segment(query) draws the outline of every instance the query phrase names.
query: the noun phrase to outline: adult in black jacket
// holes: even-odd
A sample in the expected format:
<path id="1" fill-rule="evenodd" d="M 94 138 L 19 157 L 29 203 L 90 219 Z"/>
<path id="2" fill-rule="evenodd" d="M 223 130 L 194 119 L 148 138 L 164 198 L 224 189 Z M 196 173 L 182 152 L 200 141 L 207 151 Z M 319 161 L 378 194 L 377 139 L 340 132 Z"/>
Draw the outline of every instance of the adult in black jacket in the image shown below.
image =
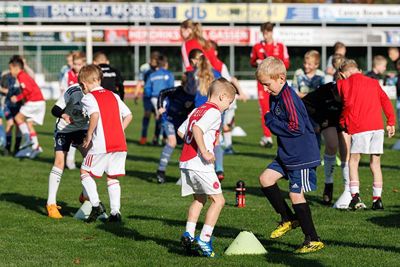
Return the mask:
<path id="1" fill-rule="evenodd" d="M 101 52 L 98 52 L 94 54 L 93 63 L 99 66 L 101 69 L 103 73 L 103 77 L 101 82 L 101 86 L 104 88 L 109 90 L 119 95 L 122 100 L 124 100 L 124 86 L 123 84 L 124 80 L 119 71 L 109 65 L 109 61 L 105 53 Z"/>

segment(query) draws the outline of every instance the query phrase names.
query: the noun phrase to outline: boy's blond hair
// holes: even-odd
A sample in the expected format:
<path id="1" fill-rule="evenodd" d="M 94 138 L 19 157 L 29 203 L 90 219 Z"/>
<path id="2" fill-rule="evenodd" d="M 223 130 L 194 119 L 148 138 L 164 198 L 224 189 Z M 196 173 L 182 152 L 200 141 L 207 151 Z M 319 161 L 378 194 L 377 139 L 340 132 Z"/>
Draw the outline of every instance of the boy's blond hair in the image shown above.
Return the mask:
<path id="1" fill-rule="evenodd" d="M 373 68 L 379 65 L 383 65 L 381 64 L 387 65 L 387 60 L 384 56 L 380 55 L 377 55 L 373 57 Z"/>
<path id="2" fill-rule="evenodd" d="M 350 69 L 354 68 L 358 69 L 358 65 L 355 60 L 351 59 L 345 59 L 340 66 L 339 69 L 340 72 L 345 72 L 349 70 Z"/>
<path id="3" fill-rule="evenodd" d="M 103 75 L 103 74 L 100 67 L 96 65 L 92 64 L 88 64 L 90 65 L 83 66 L 78 75 L 78 79 L 79 83 L 85 82 L 88 83 L 101 82 Z"/>
<path id="4" fill-rule="evenodd" d="M 276 80 L 282 75 L 286 78 L 287 73 L 286 68 L 284 64 L 280 59 L 273 57 L 269 57 L 265 59 L 264 59 L 260 65 L 258 67 L 256 71 L 256 77 L 258 80 L 263 76 L 268 76 L 272 79 Z"/>
<path id="5" fill-rule="evenodd" d="M 82 61 L 86 62 L 86 56 L 84 52 L 80 51 L 74 51 L 72 55 L 73 61 L 81 59 Z"/>
<path id="6" fill-rule="evenodd" d="M 221 78 L 214 80 L 210 85 L 208 93 L 208 97 L 210 98 L 215 95 L 220 93 L 224 93 L 228 95 L 230 97 L 234 98 L 237 93 L 237 89 L 236 88 L 232 83 L 225 79 L 226 78 L 221 77 Z"/>
<path id="7" fill-rule="evenodd" d="M 304 56 L 304 62 L 308 59 L 314 59 L 315 62 L 318 66 L 320 63 L 320 53 L 316 50 L 310 50 L 306 52 Z"/>

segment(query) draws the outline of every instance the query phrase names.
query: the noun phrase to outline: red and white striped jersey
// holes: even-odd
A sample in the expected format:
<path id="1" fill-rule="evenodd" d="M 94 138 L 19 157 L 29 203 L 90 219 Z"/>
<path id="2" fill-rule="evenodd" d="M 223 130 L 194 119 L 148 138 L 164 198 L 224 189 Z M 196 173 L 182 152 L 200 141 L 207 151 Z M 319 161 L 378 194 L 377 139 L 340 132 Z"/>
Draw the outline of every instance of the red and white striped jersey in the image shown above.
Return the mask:
<path id="1" fill-rule="evenodd" d="M 178 131 L 185 134 L 184 139 L 184 144 L 180 160 L 180 168 L 206 172 L 214 172 L 214 164 L 208 164 L 202 159 L 196 142 L 193 135 L 192 129 L 194 125 L 198 126 L 203 132 L 204 142 L 207 150 L 213 154 L 215 144 L 218 139 L 221 122 L 221 113 L 217 105 L 208 101 L 205 104 L 193 110 L 186 121 L 179 127 Z"/>
<path id="2" fill-rule="evenodd" d="M 261 41 L 253 46 L 250 57 L 250 63 L 253 67 L 257 67 L 257 65 L 256 61 L 259 59 L 263 60 L 264 59 L 271 56 L 279 59 L 282 60 L 287 70 L 289 67 L 290 63 L 288 51 L 286 46 L 282 43 L 277 42 L 269 43 L 264 42 L 266 41 Z"/>
<path id="3" fill-rule="evenodd" d="M 67 78 L 68 87 L 74 84 L 78 83 L 78 75 L 72 68 L 71 70 L 67 72 L 67 74 L 68 80 Z"/>
<path id="4" fill-rule="evenodd" d="M 92 141 L 93 145 L 88 153 L 92 154 L 96 154 L 127 151 L 127 148 L 125 134 L 122 125 L 122 119 L 132 113 L 131 112 L 124 102 L 120 98 L 120 97 L 112 92 L 101 87 L 98 87 L 93 90 L 82 98 L 83 110 L 89 117 L 95 112 L 99 113 L 99 120 L 96 128 L 94 131 Z"/>

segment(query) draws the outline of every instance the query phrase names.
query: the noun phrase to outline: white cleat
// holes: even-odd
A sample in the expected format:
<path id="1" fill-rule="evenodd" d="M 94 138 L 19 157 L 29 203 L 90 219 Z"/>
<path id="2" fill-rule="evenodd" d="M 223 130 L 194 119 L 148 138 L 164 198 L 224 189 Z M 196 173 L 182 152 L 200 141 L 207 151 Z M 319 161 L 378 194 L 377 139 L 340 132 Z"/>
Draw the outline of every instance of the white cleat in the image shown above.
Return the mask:
<path id="1" fill-rule="evenodd" d="M 337 201 L 335 203 L 333 206 L 333 208 L 340 209 L 348 209 L 350 203 L 352 199 L 352 197 L 350 191 L 344 191 Z"/>

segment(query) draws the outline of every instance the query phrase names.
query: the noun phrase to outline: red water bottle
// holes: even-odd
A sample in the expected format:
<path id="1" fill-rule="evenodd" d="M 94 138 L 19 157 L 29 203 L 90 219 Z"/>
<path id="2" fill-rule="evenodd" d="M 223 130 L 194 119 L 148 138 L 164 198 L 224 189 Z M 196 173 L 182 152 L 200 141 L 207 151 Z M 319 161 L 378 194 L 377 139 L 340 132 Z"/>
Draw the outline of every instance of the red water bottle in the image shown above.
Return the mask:
<path id="1" fill-rule="evenodd" d="M 245 193 L 246 189 L 245 186 L 245 182 L 241 180 L 239 180 L 236 185 L 236 207 L 241 208 L 245 207 Z"/>

